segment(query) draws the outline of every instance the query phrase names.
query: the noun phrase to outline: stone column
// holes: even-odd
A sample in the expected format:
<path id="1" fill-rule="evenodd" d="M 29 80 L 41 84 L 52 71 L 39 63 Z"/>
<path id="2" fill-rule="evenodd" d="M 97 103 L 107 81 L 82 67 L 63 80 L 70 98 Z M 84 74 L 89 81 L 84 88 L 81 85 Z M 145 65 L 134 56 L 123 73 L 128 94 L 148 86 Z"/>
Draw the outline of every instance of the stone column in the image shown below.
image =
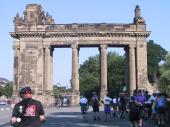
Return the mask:
<path id="1" fill-rule="evenodd" d="M 135 52 L 135 47 L 133 45 L 129 45 L 129 71 L 130 81 L 129 88 L 130 92 L 129 90 L 130 94 L 131 95 L 132 95 L 134 90 L 136 89 L 136 67 Z"/>
<path id="2" fill-rule="evenodd" d="M 100 94 L 100 100 L 104 98 L 104 97 L 107 93 L 107 52 L 106 48 L 107 50 L 107 45 L 100 45 L 100 70 L 101 70 L 100 74 L 101 72 L 100 76 L 101 74 L 100 79 L 101 77 L 100 82 L 101 87 Z"/>
<path id="3" fill-rule="evenodd" d="M 51 46 L 47 46 L 46 48 L 45 46 L 45 63 L 44 61 L 45 65 L 44 67 L 45 72 L 44 76 L 45 80 L 44 87 L 44 92 L 46 92 L 51 93 L 53 89 L 53 83 L 52 68 L 52 55 Z"/>
<path id="4" fill-rule="evenodd" d="M 50 57 L 49 55 L 50 59 L 49 57 L 50 64 L 49 62 L 50 74 L 49 72 L 50 76 L 50 80 L 49 83 L 50 81 L 49 90 L 52 91 L 53 89 L 53 50 L 54 50 L 51 46 L 50 49 Z"/>
<path id="5" fill-rule="evenodd" d="M 124 64 L 125 70 L 125 83 L 124 81 L 126 88 L 126 90 L 129 91 L 129 52 L 127 47 L 124 47 L 125 55 L 124 53 L 125 59 L 125 66 Z"/>
<path id="6" fill-rule="evenodd" d="M 14 50 L 14 73 L 13 71 L 14 75 L 14 79 L 13 92 L 14 90 L 13 95 L 13 96 L 17 96 L 18 95 L 19 85 L 19 71 L 20 63 L 19 65 L 20 53 L 20 49 L 14 46 L 13 48 Z"/>
<path id="7" fill-rule="evenodd" d="M 71 80 L 72 86 L 72 96 L 73 94 L 71 101 L 72 105 L 75 105 L 79 103 L 79 60 L 78 56 L 79 52 L 78 54 L 79 48 L 78 50 L 78 45 L 74 44 L 72 46 L 71 44 L 72 52 L 72 82 Z"/>

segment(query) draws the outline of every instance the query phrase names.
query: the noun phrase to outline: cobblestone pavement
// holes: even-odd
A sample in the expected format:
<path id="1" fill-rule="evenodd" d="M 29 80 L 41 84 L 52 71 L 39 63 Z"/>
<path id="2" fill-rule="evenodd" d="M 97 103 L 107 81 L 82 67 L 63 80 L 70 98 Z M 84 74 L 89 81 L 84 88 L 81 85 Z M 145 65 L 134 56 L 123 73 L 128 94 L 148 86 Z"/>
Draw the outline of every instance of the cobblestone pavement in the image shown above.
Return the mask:
<path id="1" fill-rule="evenodd" d="M 114 116 L 110 122 L 105 122 L 104 119 L 104 114 L 102 106 L 101 109 L 101 113 L 100 111 L 101 120 L 99 121 L 94 121 L 93 119 L 93 115 L 91 107 L 88 112 L 87 119 L 86 123 L 82 118 L 80 110 L 80 107 L 63 107 L 59 109 L 56 108 L 46 109 L 46 113 L 47 119 L 46 123 L 43 125 L 41 126 L 44 127 L 131 127 L 131 126 L 130 122 L 129 122 L 127 117 L 123 119 L 115 117 Z M 3 125 L 0 125 L 0 127 L 10 127 L 10 125 L 11 124 L 7 123 Z M 145 123 L 143 127 L 154 127 L 146 123 Z"/>

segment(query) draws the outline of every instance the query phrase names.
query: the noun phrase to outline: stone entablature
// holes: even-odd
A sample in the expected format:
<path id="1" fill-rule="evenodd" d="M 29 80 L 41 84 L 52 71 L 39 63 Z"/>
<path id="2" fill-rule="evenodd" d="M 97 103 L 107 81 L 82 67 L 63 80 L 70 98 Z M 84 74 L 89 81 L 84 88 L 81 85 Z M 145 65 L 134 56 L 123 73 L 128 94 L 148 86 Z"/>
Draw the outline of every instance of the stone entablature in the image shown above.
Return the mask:
<path id="1" fill-rule="evenodd" d="M 149 32 L 142 31 L 138 32 L 130 31 L 120 32 L 112 31 L 114 32 L 110 31 L 96 31 L 90 30 L 90 32 L 85 31 L 87 30 L 76 32 L 69 30 L 71 31 L 64 31 L 60 30 L 62 31 L 52 31 L 54 32 L 48 31 L 39 31 L 41 32 L 37 31 L 38 32 L 30 31 L 23 31 L 11 33 L 12 37 L 17 38 L 28 38 L 33 37 L 37 38 L 36 37 L 48 38 L 52 38 L 59 37 L 57 38 L 68 37 L 138 37 L 145 38 L 149 36 Z"/>

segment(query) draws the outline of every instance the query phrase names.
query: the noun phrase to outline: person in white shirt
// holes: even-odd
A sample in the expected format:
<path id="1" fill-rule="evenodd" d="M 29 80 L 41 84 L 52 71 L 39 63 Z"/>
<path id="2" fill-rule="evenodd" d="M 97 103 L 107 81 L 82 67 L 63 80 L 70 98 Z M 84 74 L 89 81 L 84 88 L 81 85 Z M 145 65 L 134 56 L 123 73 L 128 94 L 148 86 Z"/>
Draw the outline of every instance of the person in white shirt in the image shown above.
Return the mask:
<path id="1" fill-rule="evenodd" d="M 80 103 L 82 115 L 84 120 L 86 120 L 87 116 L 88 104 L 88 100 L 83 96 L 81 96 L 80 99 Z"/>
<path id="2" fill-rule="evenodd" d="M 110 97 L 109 98 L 107 94 L 105 98 L 104 96 L 103 102 L 104 106 L 105 118 L 106 123 L 108 120 L 111 121 L 111 107 L 112 99 Z"/>
<path id="3" fill-rule="evenodd" d="M 112 105 L 113 109 L 113 117 L 115 117 L 117 113 L 118 109 L 117 111 L 118 107 L 118 99 L 115 97 L 117 96 L 115 96 L 112 101 L 113 101 Z"/>

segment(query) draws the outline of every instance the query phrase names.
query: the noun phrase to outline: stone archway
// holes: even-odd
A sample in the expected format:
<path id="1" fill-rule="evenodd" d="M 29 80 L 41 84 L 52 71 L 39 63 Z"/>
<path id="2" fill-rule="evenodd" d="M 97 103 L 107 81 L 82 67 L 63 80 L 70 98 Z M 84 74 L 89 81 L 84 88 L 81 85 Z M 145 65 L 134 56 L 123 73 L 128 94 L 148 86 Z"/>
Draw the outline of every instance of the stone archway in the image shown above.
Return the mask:
<path id="1" fill-rule="evenodd" d="M 101 98 L 104 97 L 107 92 L 107 55 L 106 51 L 108 46 L 121 47 L 125 47 L 127 66 L 126 82 L 129 87 L 129 93 L 132 94 L 132 91 L 137 88 L 146 88 L 148 83 L 147 76 L 147 42 L 146 38 L 149 36 L 150 32 L 146 31 L 146 25 L 144 20 L 141 16 L 139 6 L 136 6 L 135 11 L 135 15 L 133 23 L 125 24 L 96 23 L 82 24 L 75 23 L 73 24 L 55 24 L 53 19 L 51 15 L 45 14 L 40 5 L 34 4 L 28 4 L 24 13 L 24 18 L 20 17 L 18 13 L 14 19 L 15 31 L 10 33 L 14 40 L 13 46 L 14 50 L 14 96 L 20 87 L 27 85 L 27 84 L 31 86 L 34 92 L 34 96 L 39 99 L 45 104 L 50 104 L 53 100 L 52 92 L 53 88 L 53 48 L 62 46 L 72 48 L 72 97 L 71 104 L 79 104 L 79 88 L 78 57 L 79 48 L 84 46 L 89 47 L 98 47 L 100 52 L 101 77 L 100 81 L 101 85 L 101 90 L 100 94 Z"/>

